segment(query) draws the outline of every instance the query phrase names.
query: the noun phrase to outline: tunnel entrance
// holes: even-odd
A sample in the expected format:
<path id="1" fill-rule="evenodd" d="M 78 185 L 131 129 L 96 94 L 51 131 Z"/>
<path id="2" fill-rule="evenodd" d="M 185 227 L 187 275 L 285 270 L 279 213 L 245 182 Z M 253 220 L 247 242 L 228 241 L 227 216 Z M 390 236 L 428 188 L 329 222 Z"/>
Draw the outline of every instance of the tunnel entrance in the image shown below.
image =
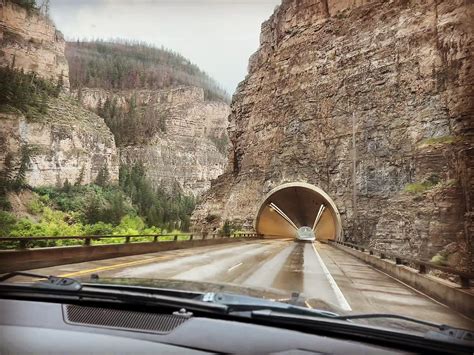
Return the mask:
<path id="1" fill-rule="evenodd" d="M 342 227 L 340 215 L 334 202 L 323 190 L 313 185 L 305 183 L 298 182 L 296 183 L 289 183 L 281 185 L 269 192 L 260 206 L 256 220 L 256 232 L 267 237 L 288 237 L 295 238 L 297 229 L 303 227 L 311 227 L 314 231 L 317 240 L 341 240 L 342 231 Z"/>

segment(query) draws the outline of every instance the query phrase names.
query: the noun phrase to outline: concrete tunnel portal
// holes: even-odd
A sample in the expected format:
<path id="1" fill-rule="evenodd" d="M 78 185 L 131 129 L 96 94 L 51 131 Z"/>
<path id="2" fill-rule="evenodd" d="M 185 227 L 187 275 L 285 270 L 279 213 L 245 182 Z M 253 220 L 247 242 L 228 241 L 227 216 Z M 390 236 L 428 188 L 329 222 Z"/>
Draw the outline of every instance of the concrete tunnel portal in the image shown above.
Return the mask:
<path id="1" fill-rule="evenodd" d="M 284 238 L 294 238 L 296 235 L 296 230 L 301 227 L 306 226 L 313 228 L 317 240 L 341 240 L 342 232 L 342 225 L 340 215 L 334 202 L 326 192 L 319 188 L 313 185 L 301 182 L 294 182 L 281 185 L 270 191 L 265 197 L 259 208 L 255 224 L 256 232 L 267 237 Z"/>

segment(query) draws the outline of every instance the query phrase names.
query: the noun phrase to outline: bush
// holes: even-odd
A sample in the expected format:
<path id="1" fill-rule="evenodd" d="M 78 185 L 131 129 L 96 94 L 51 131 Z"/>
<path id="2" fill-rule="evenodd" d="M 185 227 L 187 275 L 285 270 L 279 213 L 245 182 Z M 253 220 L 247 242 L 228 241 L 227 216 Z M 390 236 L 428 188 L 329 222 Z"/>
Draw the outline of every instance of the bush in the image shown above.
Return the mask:
<path id="1" fill-rule="evenodd" d="M 440 179 L 438 175 L 433 174 L 428 178 L 424 181 L 420 183 L 411 183 L 406 185 L 404 191 L 410 193 L 414 193 L 416 194 L 423 193 L 431 189 L 440 183 Z"/>

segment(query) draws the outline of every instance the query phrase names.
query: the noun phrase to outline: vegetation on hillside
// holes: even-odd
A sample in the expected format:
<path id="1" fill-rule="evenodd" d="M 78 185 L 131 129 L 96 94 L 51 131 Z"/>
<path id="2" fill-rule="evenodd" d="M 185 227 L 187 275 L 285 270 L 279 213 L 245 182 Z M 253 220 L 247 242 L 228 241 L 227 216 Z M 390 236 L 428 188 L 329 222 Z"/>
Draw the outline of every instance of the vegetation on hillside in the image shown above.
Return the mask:
<path id="1" fill-rule="evenodd" d="M 61 78 L 57 83 L 40 78 L 34 73 L 26 73 L 22 70 L 14 69 L 14 62 L 11 67 L 0 67 L 0 111 L 7 112 L 18 110 L 28 117 L 34 117 L 46 114 L 48 111 L 48 102 L 50 97 L 58 97 L 63 87 L 63 82 Z"/>
<path id="2" fill-rule="evenodd" d="M 77 41 L 68 43 L 66 49 L 66 55 L 69 63 L 71 88 L 79 89 L 83 87 L 96 88 L 102 88 L 110 90 L 143 89 L 165 89 L 184 85 L 202 87 L 205 91 L 206 100 L 214 100 L 229 101 L 228 95 L 214 80 L 183 56 L 175 52 L 162 48 L 157 48 L 146 44 L 122 41 L 101 41 L 85 42 Z"/>
<path id="3" fill-rule="evenodd" d="M 37 5 L 35 0 L 9 0 L 12 2 L 30 11 L 33 10 L 37 9 Z"/>
<path id="4" fill-rule="evenodd" d="M 122 106 L 118 105 L 116 97 L 109 97 L 103 102 L 99 101 L 96 113 L 104 118 L 105 122 L 114 135 L 117 146 L 124 146 L 132 144 L 136 144 L 145 143 L 152 138 L 158 133 L 166 133 L 166 113 L 153 106 L 138 106 L 134 95 L 128 101 L 126 106 Z"/>

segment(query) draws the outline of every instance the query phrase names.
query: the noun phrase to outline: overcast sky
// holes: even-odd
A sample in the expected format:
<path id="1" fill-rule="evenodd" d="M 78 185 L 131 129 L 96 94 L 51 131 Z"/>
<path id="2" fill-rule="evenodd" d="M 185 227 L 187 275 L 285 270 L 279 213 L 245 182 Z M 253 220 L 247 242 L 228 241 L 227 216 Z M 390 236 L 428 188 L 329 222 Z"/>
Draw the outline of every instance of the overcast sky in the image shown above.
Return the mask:
<path id="1" fill-rule="evenodd" d="M 138 40 L 177 51 L 192 61 L 218 81 L 229 93 L 233 93 L 238 83 L 243 80 L 247 72 L 248 58 L 258 49 L 261 23 L 268 19 L 281 0 L 50 0 L 51 4 L 50 14 L 59 30 L 63 32 L 67 39 L 105 39 L 118 38 Z"/>

